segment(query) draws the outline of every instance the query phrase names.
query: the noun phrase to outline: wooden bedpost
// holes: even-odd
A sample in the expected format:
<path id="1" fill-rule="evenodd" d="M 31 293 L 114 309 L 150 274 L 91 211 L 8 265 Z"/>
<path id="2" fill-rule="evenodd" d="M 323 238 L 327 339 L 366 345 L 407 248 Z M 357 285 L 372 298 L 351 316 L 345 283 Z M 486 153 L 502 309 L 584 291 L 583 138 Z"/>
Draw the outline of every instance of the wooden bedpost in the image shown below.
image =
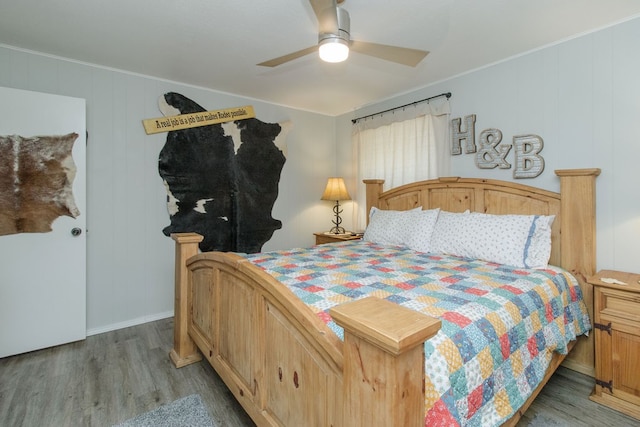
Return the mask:
<path id="1" fill-rule="evenodd" d="M 384 179 L 365 179 L 364 181 L 366 188 L 366 222 L 368 226 L 369 214 L 371 207 L 379 207 L 378 204 L 379 196 L 383 191 Z"/>
<path id="2" fill-rule="evenodd" d="M 597 168 L 585 169 L 555 170 L 556 175 L 560 177 L 561 211 L 561 266 L 573 274 L 580 282 L 585 302 L 591 319 L 593 319 L 593 289 L 585 280 L 596 272 L 596 209 L 595 180 L 602 170 Z M 586 337 L 580 337 L 575 348 L 565 360 L 563 364 L 569 368 L 591 376 L 595 376 L 594 333 Z M 563 214 L 571 211 L 571 216 Z"/>
<path id="3" fill-rule="evenodd" d="M 185 262 L 191 257 L 198 254 L 198 244 L 203 240 L 203 236 L 195 233 L 176 233 L 170 236 L 176 242 L 175 249 L 175 290 L 174 313 L 174 346 L 170 353 L 170 357 L 175 366 L 178 368 L 200 361 L 202 357 L 192 339 L 189 337 L 187 329 L 188 325 L 188 270 Z"/>
<path id="4" fill-rule="evenodd" d="M 376 297 L 369 297 L 334 307 L 330 313 L 335 322 L 344 328 L 343 409 L 343 425 L 348 426 L 424 426 L 425 409 L 424 392 L 425 371 L 424 360 L 424 341 L 435 335 L 441 326 L 440 320 Z"/>

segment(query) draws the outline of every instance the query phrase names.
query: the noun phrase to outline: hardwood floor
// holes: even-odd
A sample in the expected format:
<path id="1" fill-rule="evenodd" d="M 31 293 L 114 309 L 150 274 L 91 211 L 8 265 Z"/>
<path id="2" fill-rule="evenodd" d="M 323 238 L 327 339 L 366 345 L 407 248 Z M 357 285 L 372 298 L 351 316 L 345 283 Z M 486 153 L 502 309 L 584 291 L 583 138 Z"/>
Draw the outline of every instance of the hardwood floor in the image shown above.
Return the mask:
<path id="1" fill-rule="evenodd" d="M 178 369 L 174 368 L 168 357 L 173 335 L 171 318 L 90 337 L 83 341 L 11 357 L 0 359 L 0 426 L 14 427 L 69 426 L 87 426 L 108 427 L 182 397 L 195 393 L 200 394 L 212 418 L 221 426 L 250 426 L 254 425 L 216 374 L 205 361 Z M 588 400 L 588 396 L 593 386 L 593 379 L 563 368 L 559 369 L 517 426 L 524 427 L 539 414 L 561 426 L 640 426 L 640 422 Z"/>
<path id="2" fill-rule="evenodd" d="M 594 387 L 594 379 L 561 366 L 554 374 L 517 425 L 517 427 L 526 427 L 538 414 L 543 415 L 546 419 L 556 423 L 549 423 L 550 426 L 575 427 L 640 427 L 640 421 L 587 399 Z"/>
<path id="3" fill-rule="evenodd" d="M 0 359 L 0 426 L 23 427 L 40 427 L 85 426 L 108 427 L 172 401 L 195 393 L 200 394 L 212 418 L 222 426 L 252 426 L 253 424 L 210 366 L 203 362 L 177 369 L 172 365 L 168 356 L 173 340 L 173 319 L 171 318 L 89 337 L 83 341 L 7 358 Z"/>

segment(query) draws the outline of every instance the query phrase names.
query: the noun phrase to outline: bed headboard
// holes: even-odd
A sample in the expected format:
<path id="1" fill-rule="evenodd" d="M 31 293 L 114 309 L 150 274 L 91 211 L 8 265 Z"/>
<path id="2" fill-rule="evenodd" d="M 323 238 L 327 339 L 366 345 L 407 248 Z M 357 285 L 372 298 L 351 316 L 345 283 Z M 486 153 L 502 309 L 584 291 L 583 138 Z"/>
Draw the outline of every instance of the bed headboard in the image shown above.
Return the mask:
<path id="1" fill-rule="evenodd" d="M 441 178 L 408 184 L 383 192 L 383 180 L 364 180 L 366 187 L 367 212 L 374 206 L 381 209 L 406 210 L 421 206 L 425 209 L 440 208 L 447 211 L 456 212 L 471 211 L 494 214 L 523 214 L 556 215 L 552 230 L 552 249 L 550 263 L 564 268 L 572 273 L 580 282 L 588 309 L 592 315 L 593 290 L 586 282 L 586 278 L 595 273 L 596 263 L 595 232 L 595 178 L 601 173 L 599 168 L 589 169 L 568 169 L 554 171 L 560 180 L 560 193 L 550 191 L 509 181 L 451 177 Z M 583 360 L 577 363 L 585 365 L 591 369 L 569 366 L 579 371 L 593 375 L 593 344 L 591 339 L 590 349 L 584 349 Z M 578 347 L 572 354 L 579 352 Z"/>

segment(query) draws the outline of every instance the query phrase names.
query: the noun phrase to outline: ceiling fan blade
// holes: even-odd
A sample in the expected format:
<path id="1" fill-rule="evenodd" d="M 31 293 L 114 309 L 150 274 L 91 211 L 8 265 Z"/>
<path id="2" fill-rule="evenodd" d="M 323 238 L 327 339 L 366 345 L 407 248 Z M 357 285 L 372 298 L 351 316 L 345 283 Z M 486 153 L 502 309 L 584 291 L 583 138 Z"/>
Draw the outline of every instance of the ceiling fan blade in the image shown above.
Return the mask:
<path id="1" fill-rule="evenodd" d="M 323 34 L 336 34 L 339 29 L 337 5 L 337 0 L 309 0 L 317 19 L 319 28 L 319 33 Z"/>
<path id="2" fill-rule="evenodd" d="M 351 49 L 356 52 L 389 61 L 413 67 L 417 66 L 429 52 L 416 49 L 393 46 L 361 41 L 352 40 L 351 45 Z"/>
<path id="3" fill-rule="evenodd" d="M 282 64 L 293 60 L 309 54 L 313 52 L 317 51 L 317 45 L 309 47 L 280 57 L 279 57 L 257 64 L 259 66 L 271 67 L 275 67 Z"/>

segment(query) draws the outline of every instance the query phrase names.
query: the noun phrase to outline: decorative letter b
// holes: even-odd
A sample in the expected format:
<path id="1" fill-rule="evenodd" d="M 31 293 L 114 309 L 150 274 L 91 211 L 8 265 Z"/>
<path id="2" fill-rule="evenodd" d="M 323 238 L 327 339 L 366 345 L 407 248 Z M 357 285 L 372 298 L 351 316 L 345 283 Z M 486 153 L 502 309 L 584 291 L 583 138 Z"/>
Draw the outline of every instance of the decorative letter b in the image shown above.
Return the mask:
<path id="1" fill-rule="evenodd" d="M 544 159 L 538 154 L 543 148 L 543 141 L 541 137 L 536 135 L 513 136 L 513 144 L 515 148 L 515 161 L 514 178 L 534 178 L 541 174 L 544 168 Z"/>

